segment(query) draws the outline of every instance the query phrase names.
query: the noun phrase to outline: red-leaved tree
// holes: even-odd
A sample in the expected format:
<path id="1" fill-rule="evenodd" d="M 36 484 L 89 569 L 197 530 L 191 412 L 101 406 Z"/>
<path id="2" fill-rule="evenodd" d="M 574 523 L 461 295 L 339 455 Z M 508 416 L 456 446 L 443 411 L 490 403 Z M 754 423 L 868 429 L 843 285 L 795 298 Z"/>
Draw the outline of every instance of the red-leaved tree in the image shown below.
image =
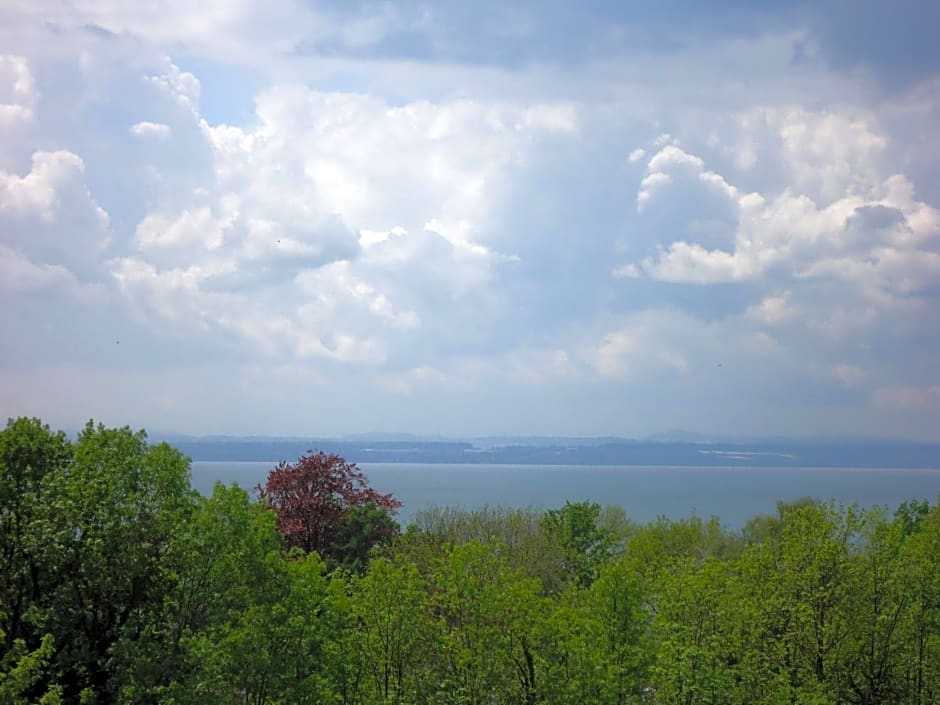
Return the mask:
<path id="1" fill-rule="evenodd" d="M 295 463 L 280 462 L 269 474 L 265 485 L 258 487 L 260 498 L 268 503 L 277 513 L 279 526 L 289 547 L 298 547 L 307 552 L 316 551 L 326 559 L 347 529 L 347 520 L 352 512 L 358 508 L 369 507 L 384 511 L 391 517 L 402 504 L 390 494 L 381 494 L 369 486 L 365 474 L 353 463 L 348 463 L 340 455 L 309 451 Z"/>

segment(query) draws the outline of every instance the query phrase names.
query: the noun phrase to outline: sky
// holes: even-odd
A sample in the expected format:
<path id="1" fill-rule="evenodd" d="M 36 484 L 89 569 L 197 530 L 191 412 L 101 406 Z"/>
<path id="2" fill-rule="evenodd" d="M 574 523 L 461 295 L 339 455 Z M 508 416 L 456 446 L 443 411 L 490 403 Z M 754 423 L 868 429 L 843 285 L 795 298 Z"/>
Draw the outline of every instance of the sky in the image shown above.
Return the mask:
<path id="1" fill-rule="evenodd" d="M 335 435 L 376 431 L 450 435 L 644 435 L 677 429 L 729 436 L 888 436 L 940 441 L 940 44 L 940 2 L 905 0 L 581 2 L 540 1 L 254 2 L 5 0 L 0 7 L 0 414 L 37 416 L 58 428 L 77 428 L 87 420 L 193 434 Z"/>

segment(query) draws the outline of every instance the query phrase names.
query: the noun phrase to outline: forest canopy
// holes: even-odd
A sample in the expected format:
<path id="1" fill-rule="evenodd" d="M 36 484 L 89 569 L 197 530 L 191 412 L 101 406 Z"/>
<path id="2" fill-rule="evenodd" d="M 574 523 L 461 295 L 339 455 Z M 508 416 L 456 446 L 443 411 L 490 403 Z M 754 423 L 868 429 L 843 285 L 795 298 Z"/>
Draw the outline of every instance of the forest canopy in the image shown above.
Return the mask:
<path id="1" fill-rule="evenodd" d="M 940 506 L 916 499 L 894 508 L 842 506 L 813 499 L 779 505 L 776 514 L 755 517 L 740 531 L 728 531 L 717 518 L 664 519 L 637 525 L 620 509 L 581 501 L 554 508 L 427 509 L 402 531 L 394 521 L 395 498 L 370 489 L 366 477 L 342 458 L 313 453 L 275 468 L 256 498 L 240 487 L 217 485 L 208 498 L 192 490 L 189 460 L 167 444 L 149 444 L 144 433 L 89 424 L 73 440 L 33 419 L 19 418 L 0 431 L 0 705 L 27 703 L 468 704 L 663 703 L 923 705 L 940 701 Z"/>

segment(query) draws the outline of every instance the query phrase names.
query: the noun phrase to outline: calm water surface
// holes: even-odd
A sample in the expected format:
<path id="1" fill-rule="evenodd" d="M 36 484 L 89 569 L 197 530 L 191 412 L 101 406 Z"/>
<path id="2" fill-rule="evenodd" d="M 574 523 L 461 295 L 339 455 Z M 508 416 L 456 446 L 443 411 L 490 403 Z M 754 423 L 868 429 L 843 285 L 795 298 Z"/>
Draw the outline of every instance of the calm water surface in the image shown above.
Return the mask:
<path id="1" fill-rule="evenodd" d="M 587 500 L 622 506 L 632 518 L 643 523 L 662 515 L 675 519 L 695 515 L 706 517 L 716 514 L 728 527 L 739 528 L 754 514 L 774 512 L 777 500 L 792 500 L 806 495 L 866 506 L 885 504 L 892 508 L 908 498 L 935 501 L 940 493 L 940 469 L 765 468 L 564 466 L 365 463 L 359 465 L 377 490 L 394 494 L 405 504 L 397 519 L 406 524 L 415 512 L 429 505 L 475 507 L 486 505 L 557 507 L 567 501 Z M 216 481 L 252 488 L 264 481 L 274 462 L 197 461 L 192 464 L 193 485 L 207 495 Z"/>

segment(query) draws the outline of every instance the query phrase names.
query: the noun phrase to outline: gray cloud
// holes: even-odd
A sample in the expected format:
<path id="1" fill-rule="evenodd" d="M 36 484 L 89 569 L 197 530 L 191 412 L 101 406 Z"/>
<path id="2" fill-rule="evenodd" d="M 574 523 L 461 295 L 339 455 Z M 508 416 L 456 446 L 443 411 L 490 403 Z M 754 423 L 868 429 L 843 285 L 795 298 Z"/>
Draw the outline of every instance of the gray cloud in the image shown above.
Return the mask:
<path id="1" fill-rule="evenodd" d="M 898 0 L 888 4 L 876 0 L 832 0 L 816 5 L 808 12 L 820 53 L 836 67 L 848 69 L 864 68 L 878 77 L 882 86 L 891 92 L 910 83 L 934 76 L 940 71 L 940 48 L 936 40 L 936 28 L 940 23 L 940 4 L 921 0 Z"/>
<path id="2" fill-rule="evenodd" d="M 189 431 L 323 432 L 400 428 L 431 432 L 642 433 L 683 426 L 721 433 L 883 432 L 935 436 L 939 416 L 936 309 L 940 276 L 936 100 L 922 81 L 936 73 L 928 56 L 918 70 L 895 67 L 832 33 L 853 31 L 799 5 L 677 2 L 626 9 L 623 3 L 557 7 L 519 3 L 470 12 L 468 5 L 307 6 L 273 12 L 229 8 L 216 19 L 229 31 L 202 34 L 199 7 L 182 3 L 164 17 L 91 5 L 59 8 L 53 42 L 30 4 L 5 6 L 0 34 L 11 53 L 0 74 L 0 139 L 0 271 L 6 305 L 0 319 L 0 412 L 53 414 L 52 422 L 76 425 L 88 414 Z M 894 100 L 871 88 L 871 77 L 893 82 Z M 885 48 L 906 24 L 884 21 Z"/>

